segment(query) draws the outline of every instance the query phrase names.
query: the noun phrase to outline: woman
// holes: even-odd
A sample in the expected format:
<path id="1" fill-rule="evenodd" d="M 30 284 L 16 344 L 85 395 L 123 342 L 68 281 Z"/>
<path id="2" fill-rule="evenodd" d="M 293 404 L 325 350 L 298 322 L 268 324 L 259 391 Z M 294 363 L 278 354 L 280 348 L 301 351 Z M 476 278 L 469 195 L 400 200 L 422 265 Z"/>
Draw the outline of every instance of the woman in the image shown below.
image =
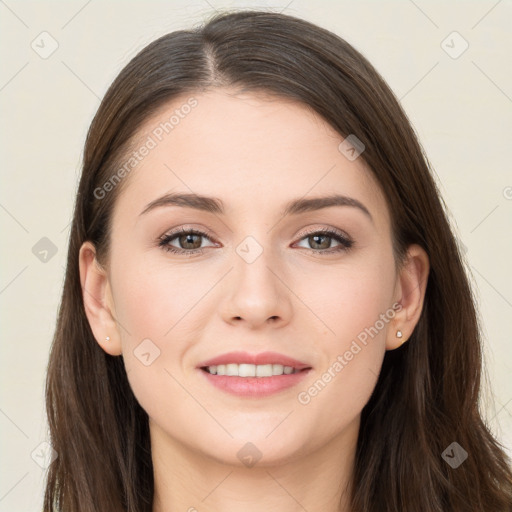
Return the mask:
<path id="1" fill-rule="evenodd" d="M 304 20 L 281 14 L 254 11 L 219 14 L 199 29 L 169 33 L 147 46 L 123 69 L 104 97 L 88 133 L 72 228 L 63 296 L 48 370 L 47 409 L 53 447 L 59 455 L 49 468 L 44 510 L 155 512 L 174 510 L 205 511 L 256 510 L 352 512 L 511 511 L 512 473 L 505 452 L 486 427 L 478 410 L 482 349 L 474 297 L 427 160 L 404 113 L 388 86 L 365 58 L 341 38 Z"/>

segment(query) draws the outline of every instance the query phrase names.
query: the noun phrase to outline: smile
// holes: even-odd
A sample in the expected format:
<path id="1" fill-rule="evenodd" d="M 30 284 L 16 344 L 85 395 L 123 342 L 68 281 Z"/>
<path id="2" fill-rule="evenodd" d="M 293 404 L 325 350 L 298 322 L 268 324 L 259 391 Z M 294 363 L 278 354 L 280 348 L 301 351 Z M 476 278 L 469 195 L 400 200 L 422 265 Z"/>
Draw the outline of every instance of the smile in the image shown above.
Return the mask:
<path id="1" fill-rule="evenodd" d="M 246 364 L 240 364 L 232 363 L 230 364 L 213 365 L 211 366 L 203 367 L 204 370 L 213 375 L 244 377 L 244 378 L 251 377 L 266 378 L 274 376 L 287 375 L 297 373 L 302 371 L 291 366 L 286 366 L 279 364 L 266 364 L 262 365 Z"/>

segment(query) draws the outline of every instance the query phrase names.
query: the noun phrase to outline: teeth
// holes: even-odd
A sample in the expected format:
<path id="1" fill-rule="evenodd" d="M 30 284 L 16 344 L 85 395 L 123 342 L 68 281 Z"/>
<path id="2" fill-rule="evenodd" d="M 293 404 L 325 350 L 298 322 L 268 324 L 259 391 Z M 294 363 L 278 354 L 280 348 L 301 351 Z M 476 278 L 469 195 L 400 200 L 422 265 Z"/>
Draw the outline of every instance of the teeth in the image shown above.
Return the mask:
<path id="1" fill-rule="evenodd" d="M 262 377 L 279 376 L 279 375 L 296 373 L 299 371 L 289 366 L 284 366 L 280 364 L 267 364 L 263 365 L 243 364 L 227 364 L 223 365 L 215 365 L 207 367 L 206 368 L 209 373 L 219 375 L 246 377 Z"/>

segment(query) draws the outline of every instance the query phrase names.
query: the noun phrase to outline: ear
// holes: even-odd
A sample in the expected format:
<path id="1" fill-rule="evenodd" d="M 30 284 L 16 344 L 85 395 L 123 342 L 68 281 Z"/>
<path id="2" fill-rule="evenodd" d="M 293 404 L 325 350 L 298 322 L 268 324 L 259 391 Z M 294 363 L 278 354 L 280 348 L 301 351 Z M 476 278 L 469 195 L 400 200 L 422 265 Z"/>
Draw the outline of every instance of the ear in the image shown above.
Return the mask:
<path id="1" fill-rule="evenodd" d="M 109 354 L 115 356 L 122 354 L 122 350 L 120 334 L 115 317 L 115 310 L 109 281 L 106 272 L 97 261 L 94 244 L 86 240 L 80 247 L 79 258 L 80 278 L 85 312 L 96 340 L 103 350 Z"/>
<path id="2" fill-rule="evenodd" d="M 416 244 L 412 244 L 408 249 L 407 258 L 405 263 L 398 277 L 395 294 L 395 301 L 401 305 L 401 308 L 396 308 L 396 312 L 387 334 L 386 345 L 386 350 L 391 350 L 395 349 L 407 341 L 410 337 L 420 317 L 422 311 L 427 284 L 430 267 L 428 255 L 422 247 Z M 397 337 L 396 334 L 399 329 L 402 333 L 402 337 Z"/>

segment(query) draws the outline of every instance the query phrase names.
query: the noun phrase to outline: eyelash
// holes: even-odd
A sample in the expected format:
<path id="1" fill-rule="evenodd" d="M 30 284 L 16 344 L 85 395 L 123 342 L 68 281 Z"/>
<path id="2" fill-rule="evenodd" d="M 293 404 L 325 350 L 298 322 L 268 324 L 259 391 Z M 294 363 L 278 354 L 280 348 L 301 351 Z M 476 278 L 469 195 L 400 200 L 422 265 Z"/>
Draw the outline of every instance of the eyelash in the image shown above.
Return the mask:
<path id="1" fill-rule="evenodd" d="M 175 254 L 184 255 L 188 257 L 205 252 L 202 248 L 189 250 L 185 249 L 180 249 L 170 246 L 169 243 L 180 235 L 189 234 L 201 236 L 212 240 L 212 236 L 209 232 L 205 232 L 198 230 L 181 227 L 181 228 L 159 238 L 158 246 L 164 250 Z M 321 230 L 312 230 L 304 234 L 299 241 L 314 235 L 326 236 L 340 242 L 341 245 L 336 248 L 327 250 L 307 249 L 306 250 L 316 255 L 327 255 L 344 251 L 348 251 L 353 247 L 354 242 L 340 231 L 333 228 L 328 228 Z"/>

